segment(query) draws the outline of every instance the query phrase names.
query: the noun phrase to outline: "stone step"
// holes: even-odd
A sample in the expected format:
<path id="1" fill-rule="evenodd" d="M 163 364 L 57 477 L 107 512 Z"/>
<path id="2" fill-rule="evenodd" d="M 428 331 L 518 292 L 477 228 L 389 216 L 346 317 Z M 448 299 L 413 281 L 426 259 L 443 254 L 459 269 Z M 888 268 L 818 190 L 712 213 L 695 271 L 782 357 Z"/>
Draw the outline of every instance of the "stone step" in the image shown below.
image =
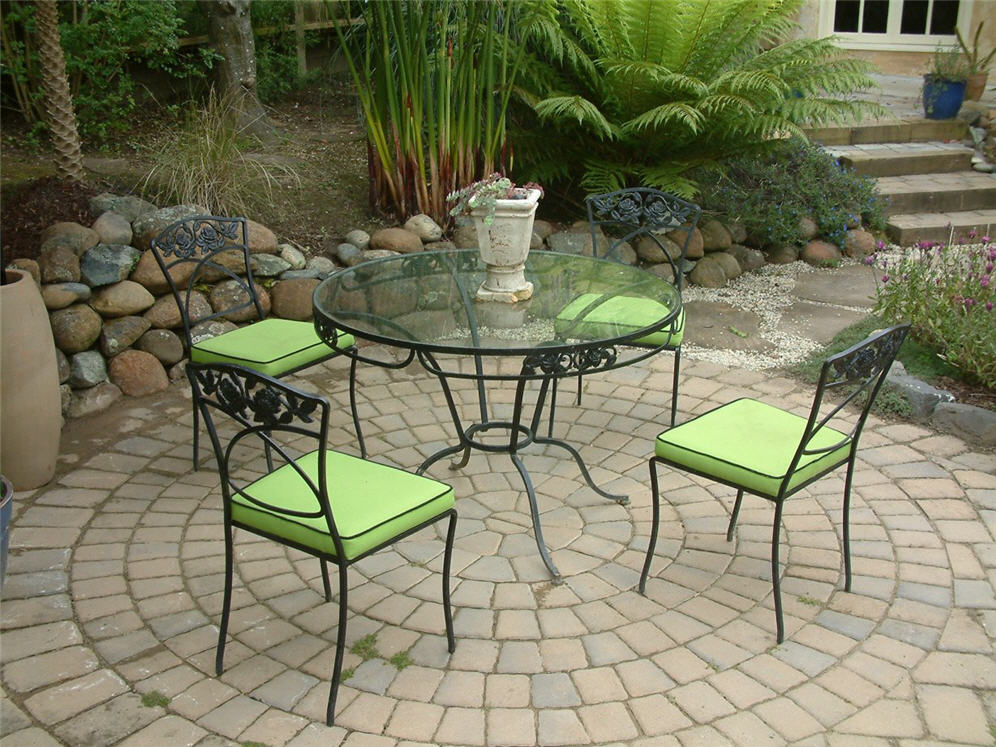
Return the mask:
<path id="1" fill-rule="evenodd" d="M 941 120 L 917 119 L 902 120 L 896 119 L 845 126 L 803 128 L 808 137 L 812 140 L 826 146 L 878 143 L 899 143 L 959 140 L 968 136 L 968 125 L 961 119 Z"/>
<path id="2" fill-rule="evenodd" d="M 975 231 L 977 236 L 996 235 L 996 208 L 979 210 L 952 212 L 905 214 L 894 215 L 889 218 L 886 233 L 891 241 L 901 246 L 910 246 L 921 241 L 947 242 L 951 236 L 957 242 L 960 238 L 967 237 L 970 231 Z"/>
<path id="3" fill-rule="evenodd" d="M 852 169 L 856 174 L 873 177 L 900 176 L 918 174 L 966 171 L 971 169 L 972 149 L 960 143 L 947 143 L 938 141 L 923 143 L 883 143 L 826 147 L 827 151 L 837 157 L 840 163 Z"/>
<path id="4" fill-rule="evenodd" d="M 879 193 L 888 199 L 887 215 L 905 214 L 957 212 L 976 210 L 987 210 L 996 208 L 996 179 L 993 175 L 974 171 L 959 171 L 959 172 L 880 177 L 876 180 Z"/>

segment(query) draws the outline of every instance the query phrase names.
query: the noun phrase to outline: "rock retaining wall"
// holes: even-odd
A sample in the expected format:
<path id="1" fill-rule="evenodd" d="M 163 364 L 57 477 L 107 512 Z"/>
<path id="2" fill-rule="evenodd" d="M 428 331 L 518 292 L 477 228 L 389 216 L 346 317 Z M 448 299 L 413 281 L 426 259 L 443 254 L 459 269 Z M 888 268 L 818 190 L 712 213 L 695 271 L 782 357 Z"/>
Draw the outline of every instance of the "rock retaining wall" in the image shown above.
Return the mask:
<path id="1" fill-rule="evenodd" d="M 170 223 L 208 211 L 196 205 L 178 205 L 160 208 L 140 198 L 106 193 L 94 198 L 90 207 L 98 219 L 89 227 L 73 223 L 56 223 L 42 233 L 39 260 L 17 260 L 12 264 L 31 273 L 39 285 L 49 313 L 58 354 L 63 413 L 70 418 L 104 410 L 123 395 L 140 396 L 164 390 L 171 380 L 182 377 L 185 355 L 180 314 L 150 248 L 150 241 Z M 444 238 L 442 229 L 426 216 L 414 216 L 402 227 L 382 229 L 371 236 L 360 230 L 350 231 L 331 257 L 307 257 L 293 245 L 280 243 L 270 228 L 248 220 L 253 270 L 264 309 L 279 318 L 309 320 L 312 315 L 312 294 L 318 282 L 336 269 L 385 255 L 439 248 L 476 248 L 477 236 L 470 219 L 459 219 L 449 240 Z M 837 263 L 843 255 L 838 248 L 816 237 L 803 247 L 750 248 L 743 228 L 705 216 L 693 232 L 683 269 L 692 283 L 714 288 L 767 262 L 786 263 L 800 259 L 818 265 Z M 546 221 L 536 220 L 531 249 L 593 255 L 592 239 L 586 222 L 580 221 L 560 231 Z M 663 276 L 672 274 L 666 257 L 655 242 L 621 246 L 620 259 Z M 874 250 L 874 237 L 856 225 L 849 233 L 845 253 L 858 258 Z M 199 292 L 192 305 L 203 309 L 227 307 L 225 282 Z M 195 330 L 195 335 L 211 336 L 248 319 L 234 319 Z M 597 234 L 600 253 L 609 245 L 606 237 Z M 676 243 L 667 250 L 675 257 L 681 252 Z"/>

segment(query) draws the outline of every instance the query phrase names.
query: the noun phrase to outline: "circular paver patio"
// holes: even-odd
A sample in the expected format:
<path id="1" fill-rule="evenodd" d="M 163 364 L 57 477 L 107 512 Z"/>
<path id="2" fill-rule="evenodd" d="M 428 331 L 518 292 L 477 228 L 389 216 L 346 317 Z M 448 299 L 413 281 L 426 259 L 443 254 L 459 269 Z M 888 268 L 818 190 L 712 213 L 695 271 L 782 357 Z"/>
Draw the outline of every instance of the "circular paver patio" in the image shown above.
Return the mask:
<path id="1" fill-rule="evenodd" d="M 581 407 L 565 388 L 558 405 L 558 434 L 580 447 L 598 483 L 631 496 L 631 506 L 617 506 L 589 490 L 560 450 L 529 447 L 523 457 L 536 486 L 546 540 L 567 582 L 554 587 L 538 555 L 518 474 L 506 456 L 474 454 L 462 471 L 437 462 L 430 474 L 455 486 L 460 517 L 452 570 L 457 652 L 446 654 L 440 599 L 441 537 L 429 529 L 351 568 L 349 647 L 334 728 L 323 724 L 337 613 L 336 601 L 324 603 L 317 560 L 238 531 L 235 592 L 224 674 L 212 673 L 223 571 L 220 494 L 214 468 L 190 469 L 190 409 L 179 385 L 162 397 L 128 404 L 115 416 L 68 424 L 57 481 L 44 489 L 18 495 L 2 618 L 2 729 L 5 744 L 222 744 L 228 741 L 281 745 L 753 744 L 913 744 L 932 741 L 991 744 L 996 716 L 996 475 L 996 457 L 915 425 L 869 421 L 852 492 L 853 593 L 842 592 L 839 530 L 842 478 L 829 476 L 787 502 L 782 536 L 786 641 L 776 647 L 769 568 L 771 505 L 747 498 L 734 542 L 724 540 L 732 490 L 662 468 L 663 522 L 646 598 L 634 592 L 651 526 L 647 460 L 669 402 L 670 356 L 587 380 Z M 401 373 L 361 368 L 364 426 L 373 458 L 412 469 L 446 441 L 451 429 L 437 382 L 415 367 Z M 744 394 L 804 410 L 812 389 L 789 379 L 688 360 L 683 371 L 679 420 Z M 304 373 L 300 385 L 328 393 L 341 407 L 332 442 L 351 450 L 344 363 L 335 361 Z M 507 408 L 511 388 L 495 397 Z"/>

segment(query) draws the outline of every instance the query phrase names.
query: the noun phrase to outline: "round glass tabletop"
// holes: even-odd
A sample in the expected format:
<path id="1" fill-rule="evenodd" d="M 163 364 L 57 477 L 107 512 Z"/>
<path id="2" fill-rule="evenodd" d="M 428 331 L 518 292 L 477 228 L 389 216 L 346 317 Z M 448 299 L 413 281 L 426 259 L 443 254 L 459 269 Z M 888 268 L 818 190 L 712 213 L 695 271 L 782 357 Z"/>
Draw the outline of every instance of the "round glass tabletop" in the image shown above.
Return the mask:
<path id="1" fill-rule="evenodd" d="M 526 278 L 534 284 L 532 298 L 514 303 L 476 300 L 477 290 L 485 276 L 485 266 L 476 250 L 447 250 L 400 255 L 374 260 L 335 273 L 318 285 L 313 296 L 316 328 L 327 341 L 333 327 L 365 339 L 405 348 L 435 352 L 498 355 L 529 354 L 541 349 L 547 352 L 638 341 L 653 344 L 653 334 L 669 328 L 681 312 L 680 292 L 669 282 L 641 269 L 601 259 L 546 251 L 531 252 L 526 263 Z"/>

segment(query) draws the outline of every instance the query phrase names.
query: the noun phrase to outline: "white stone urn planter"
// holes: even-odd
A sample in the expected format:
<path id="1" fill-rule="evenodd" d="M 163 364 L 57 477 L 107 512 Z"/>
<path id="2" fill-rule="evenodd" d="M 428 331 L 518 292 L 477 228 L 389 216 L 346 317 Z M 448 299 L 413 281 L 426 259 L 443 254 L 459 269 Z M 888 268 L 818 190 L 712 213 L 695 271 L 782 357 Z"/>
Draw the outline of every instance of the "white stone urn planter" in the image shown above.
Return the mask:
<path id="1" fill-rule="evenodd" d="M 477 292 L 477 300 L 511 303 L 530 299 L 534 286 L 524 277 L 524 266 L 530 247 L 535 216 L 541 193 L 539 189 L 519 188 L 513 191 L 522 197 L 495 200 L 494 218 L 489 224 L 486 220 L 489 211 L 484 208 L 474 208 L 470 213 L 476 228 L 480 254 L 487 267 L 487 275 Z"/>

